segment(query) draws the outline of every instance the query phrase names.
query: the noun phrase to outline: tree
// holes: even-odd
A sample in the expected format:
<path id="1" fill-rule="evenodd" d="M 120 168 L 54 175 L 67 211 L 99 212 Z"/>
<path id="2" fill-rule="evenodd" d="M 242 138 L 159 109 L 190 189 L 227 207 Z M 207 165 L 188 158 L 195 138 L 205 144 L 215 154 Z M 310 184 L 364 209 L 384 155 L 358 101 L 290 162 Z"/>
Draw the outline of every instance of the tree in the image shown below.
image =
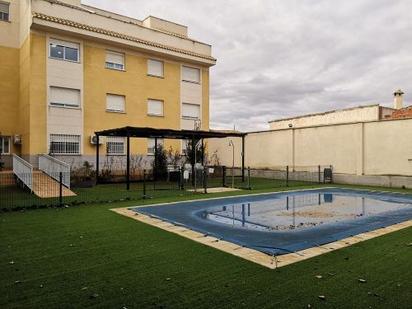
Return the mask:
<path id="1" fill-rule="evenodd" d="M 163 146 L 161 145 L 157 145 L 157 149 L 155 151 L 156 154 L 154 159 L 152 163 L 153 171 L 153 175 L 155 178 L 157 180 L 165 178 L 167 174 L 167 168 L 168 162 L 167 157 L 167 153 Z"/>

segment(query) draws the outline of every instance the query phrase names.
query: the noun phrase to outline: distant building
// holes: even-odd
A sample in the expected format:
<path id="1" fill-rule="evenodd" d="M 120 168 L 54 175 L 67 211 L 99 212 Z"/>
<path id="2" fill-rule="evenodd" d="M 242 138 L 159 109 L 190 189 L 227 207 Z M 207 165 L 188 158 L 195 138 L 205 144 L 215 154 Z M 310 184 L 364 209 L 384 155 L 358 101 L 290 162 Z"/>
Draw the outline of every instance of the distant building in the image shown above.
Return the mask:
<path id="1" fill-rule="evenodd" d="M 397 90 L 394 94 L 394 108 L 385 107 L 378 104 L 362 106 L 311 114 L 269 121 L 270 129 L 273 130 L 289 128 L 298 128 L 316 126 L 362 122 L 367 122 L 399 118 L 412 118 L 412 107 L 403 108 L 403 93 L 401 90 Z"/>

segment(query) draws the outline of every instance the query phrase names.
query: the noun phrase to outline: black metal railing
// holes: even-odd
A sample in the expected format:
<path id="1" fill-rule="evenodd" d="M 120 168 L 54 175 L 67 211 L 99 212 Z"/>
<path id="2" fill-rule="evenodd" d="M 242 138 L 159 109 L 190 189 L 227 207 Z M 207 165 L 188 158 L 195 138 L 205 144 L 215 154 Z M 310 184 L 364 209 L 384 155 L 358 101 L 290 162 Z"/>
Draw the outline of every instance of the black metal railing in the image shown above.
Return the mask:
<path id="1" fill-rule="evenodd" d="M 153 173 L 152 169 L 135 171 L 132 175 L 132 181 L 127 189 L 125 179 L 120 171 L 115 179 L 109 179 L 105 183 L 96 185 L 95 179 L 72 179 L 71 189 L 64 186 L 63 181 L 65 175 L 60 174 L 58 181 L 39 171 L 33 173 L 33 190 L 28 188 L 11 172 L 0 172 L 0 211 L 54 207 L 72 206 L 85 204 L 114 202 L 141 199 L 178 197 L 222 191 L 229 188 L 245 190 L 267 190 L 284 187 L 297 187 L 332 182 L 333 170 L 331 166 L 314 166 L 298 167 L 282 166 L 262 169 L 254 168 L 247 168 L 243 171 L 240 167 L 211 166 L 200 167 L 193 173 L 191 167 L 183 166 L 168 171 Z"/>

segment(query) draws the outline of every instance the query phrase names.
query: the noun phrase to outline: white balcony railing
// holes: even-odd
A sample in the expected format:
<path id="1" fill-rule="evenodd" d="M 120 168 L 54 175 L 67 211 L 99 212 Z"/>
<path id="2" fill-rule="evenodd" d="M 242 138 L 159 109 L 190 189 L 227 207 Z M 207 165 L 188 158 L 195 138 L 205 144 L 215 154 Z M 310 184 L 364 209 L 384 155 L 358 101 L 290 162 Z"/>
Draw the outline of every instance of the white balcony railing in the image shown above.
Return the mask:
<path id="1" fill-rule="evenodd" d="M 57 181 L 60 181 L 60 173 L 62 173 L 62 182 L 65 187 L 70 188 L 70 165 L 62 161 L 48 155 L 44 154 L 39 155 L 39 169 Z"/>
<path id="2" fill-rule="evenodd" d="M 20 157 L 14 154 L 13 155 L 13 172 L 17 177 L 20 181 L 22 181 L 32 192 L 33 190 L 33 167 L 31 164 Z"/>

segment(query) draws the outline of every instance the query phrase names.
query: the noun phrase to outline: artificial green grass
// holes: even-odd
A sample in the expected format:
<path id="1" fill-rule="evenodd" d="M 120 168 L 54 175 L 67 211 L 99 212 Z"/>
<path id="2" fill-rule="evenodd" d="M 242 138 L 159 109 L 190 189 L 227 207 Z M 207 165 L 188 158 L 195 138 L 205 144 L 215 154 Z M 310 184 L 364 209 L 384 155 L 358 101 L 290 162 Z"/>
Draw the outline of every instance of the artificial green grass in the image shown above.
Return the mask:
<path id="1" fill-rule="evenodd" d="M 114 204 L 94 205 L 56 209 L 44 209 L 0 214 L 0 308 L 7 308 L 143 308 L 147 307 L 162 308 L 307 308 L 309 304 L 313 307 L 348 308 L 410 308 L 412 303 L 412 273 L 410 263 L 412 259 L 412 229 L 407 229 L 276 270 L 270 270 L 250 262 L 156 228 L 113 213 L 108 208 L 135 205 L 135 201 Z M 191 197 L 165 196 L 144 203 L 172 201 Z M 360 283 L 358 279 L 365 279 L 367 283 Z M 209 196 L 224 196 L 228 193 Z M 326 300 L 318 299 L 323 294 Z M 196 197 L 205 198 L 203 194 Z"/>

